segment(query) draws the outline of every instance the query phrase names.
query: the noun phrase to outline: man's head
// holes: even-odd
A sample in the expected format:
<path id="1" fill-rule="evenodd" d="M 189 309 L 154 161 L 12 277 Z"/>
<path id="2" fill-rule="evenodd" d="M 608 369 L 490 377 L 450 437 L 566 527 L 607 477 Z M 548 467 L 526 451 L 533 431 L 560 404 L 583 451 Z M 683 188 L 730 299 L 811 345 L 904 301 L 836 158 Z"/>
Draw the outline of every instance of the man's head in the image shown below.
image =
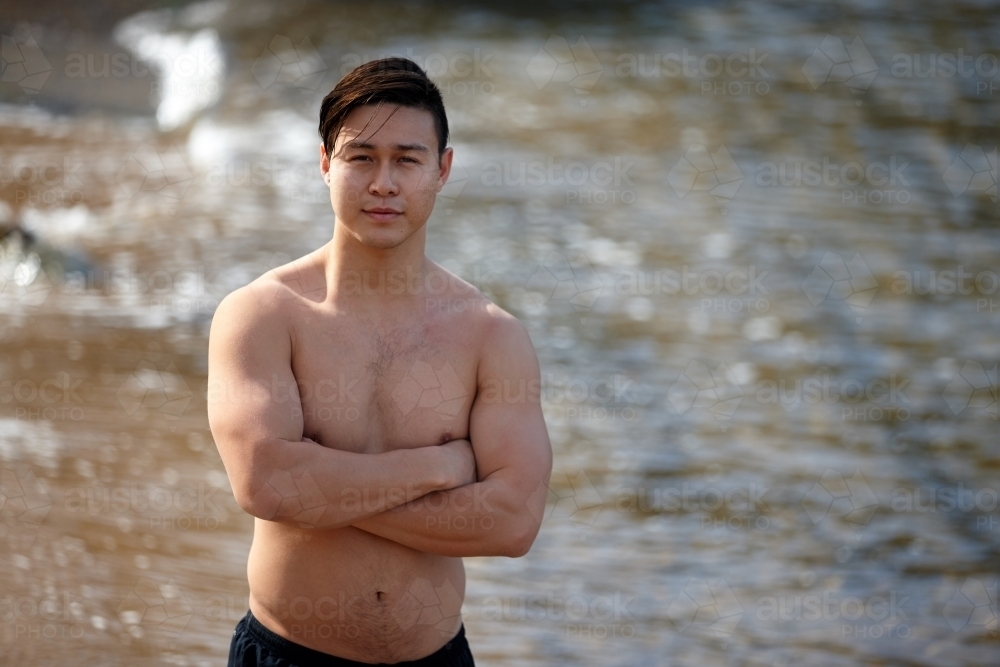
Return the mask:
<path id="1" fill-rule="evenodd" d="M 389 58 L 363 64 L 344 77 L 323 101 L 320 113 L 320 168 L 331 190 L 331 204 L 343 230 L 365 245 L 382 248 L 396 247 L 424 226 L 433 208 L 436 195 L 444 185 L 450 172 L 453 151 L 447 147 L 448 127 L 440 91 L 414 62 L 402 58 Z"/>
<path id="2" fill-rule="evenodd" d="M 335 139 L 344 121 L 351 111 L 359 106 L 382 103 L 392 105 L 400 105 L 422 109 L 430 113 L 433 118 L 437 142 L 436 150 L 439 160 L 447 145 L 449 134 L 447 118 L 439 89 L 416 63 L 406 58 L 387 58 L 364 63 L 347 74 L 323 100 L 320 112 L 319 134 L 328 153 L 333 153 Z"/>

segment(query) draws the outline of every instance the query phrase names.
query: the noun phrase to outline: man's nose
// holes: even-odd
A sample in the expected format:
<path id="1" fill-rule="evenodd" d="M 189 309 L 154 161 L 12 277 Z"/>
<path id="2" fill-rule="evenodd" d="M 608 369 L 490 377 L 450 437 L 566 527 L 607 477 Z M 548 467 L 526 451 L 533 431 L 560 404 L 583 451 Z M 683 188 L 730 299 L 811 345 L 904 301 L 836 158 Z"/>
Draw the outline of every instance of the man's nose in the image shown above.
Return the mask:
<path id="1" fill-rule="evenodd" d="M 398 188 L 393 177 L 391 164 L 383 163 L 377 170 L 374 178 L 370 186 L 370 193 L 385 196 L 393 195 L 398 193 Z"/>

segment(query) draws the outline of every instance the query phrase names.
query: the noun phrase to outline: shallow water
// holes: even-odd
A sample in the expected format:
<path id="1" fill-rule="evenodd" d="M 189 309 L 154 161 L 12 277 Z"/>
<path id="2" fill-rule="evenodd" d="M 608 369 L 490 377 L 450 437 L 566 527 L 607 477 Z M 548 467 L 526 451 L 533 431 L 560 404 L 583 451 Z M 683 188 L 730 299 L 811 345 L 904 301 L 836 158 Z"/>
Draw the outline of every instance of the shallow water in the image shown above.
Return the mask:
<path id="1" fill-rule="evenodd" d="M 506 3 L 475 12 L 434 5 L 346 7 L 301 3 L 214 2 L 140 14 L 118 4 L 53 14 L 44 2 L 16 7 L 3 20 L 5 70 L 0 121 L 3 213 L 34 235 L 31 246 L 11 234 L 0 259 L 0 499 L 0 653 L 9 664 L 220 664 L 246 604 L 245 564 L 253 523 L 234 503 L 205 415 L 207 332 L 215 306 L 227 292 L 328 240 L 334 222 L 315 162 L 317 103 L 347 69 L 389 52 L 414 57 L 444 89 L 457 165 L 429 225 L 428 255 L 478 286 L 527 325 L 542 363 L 545 409 L 556 458 L 547 517 L 532 551 L 523 559 L 466 558 L 468 581 L 463 617 L 477 664 L 710 665 L 989 665 L 999 655 L 997 577 L 1000 566 L 1000 431 L 997 424 L 997 364 L 1000 359 L 1000 209 L 996 203 L 1000 11 L 988 2 L 933 9 L 893 5 L 800 8 L 780 3 L 692 8 L 668 4 L 588 5 L 561 13 L 543 3 Z"/>

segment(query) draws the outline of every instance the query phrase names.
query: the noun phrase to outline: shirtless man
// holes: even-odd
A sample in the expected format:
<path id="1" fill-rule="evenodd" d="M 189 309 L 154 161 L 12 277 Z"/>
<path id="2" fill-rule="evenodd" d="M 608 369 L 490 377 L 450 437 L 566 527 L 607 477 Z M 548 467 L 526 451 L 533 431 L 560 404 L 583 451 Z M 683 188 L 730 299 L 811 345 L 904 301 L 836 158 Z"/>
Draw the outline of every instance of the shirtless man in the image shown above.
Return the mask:
<path id="1" fill-rule="evenodd" d="M 524 326 L 471 286 L 425 257 L 426 222 L 449 175 L 453 156 L 440 92 L 410 60 L 391 58 L 364 64 L 347 75 L 323 101 L 320 117 L 320 166 L 336 217 L 332 240 L 318 250 L 266 274 L 227 296 L 217 309 L 210 332 L 208 408 L 210 425 L 238 504 L 256 520 L 248 564 L 249 614 L 237 624 L 230 651 L 229 665 L 473 665 L 460 612 L 466 590 L 462 556 L 523 556 L 539 531 L 553 456 L 540 406 L 538 361 Z"/>

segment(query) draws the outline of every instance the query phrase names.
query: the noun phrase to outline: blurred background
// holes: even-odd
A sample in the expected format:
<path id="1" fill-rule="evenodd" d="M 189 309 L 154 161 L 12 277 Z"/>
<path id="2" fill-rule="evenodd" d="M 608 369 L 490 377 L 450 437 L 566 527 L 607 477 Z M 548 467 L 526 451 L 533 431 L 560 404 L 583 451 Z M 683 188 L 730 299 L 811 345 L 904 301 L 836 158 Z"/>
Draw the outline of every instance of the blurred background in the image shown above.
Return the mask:
<path id="1" fill-rule="evenodd" d="M 214 309 L 226 293 L 330 240 L 335 222 L 317 166 L 318 103 L 347 71 L 388 54 L 413 58 L 440 84 L 451 124 L 456 165 L 429 224 L 428 255 L 481 289 L 528 326 L 539 355 L 555 462 L 543 530 L 526 558 L 467 558 L 468 585 L 463 617 L 477 665 L 996 665 L 999 656 L 997 583 L 1000 566 L 1000 432 L 996 416 L 1000 321 L 997 141 L 1000 122 L 1000 8 L 996 2 L 839 4 L 507 1 L 462 10 L 449 3 L 67 2 L 12 0 L 0 12 L 3 70 L 0 88 L 0 663 L 223 665 L 233 628 L 248 608 L 245 568 L 253 521 L 236 506 L 208 427 L 205 402 L 207 336 Z"/>

